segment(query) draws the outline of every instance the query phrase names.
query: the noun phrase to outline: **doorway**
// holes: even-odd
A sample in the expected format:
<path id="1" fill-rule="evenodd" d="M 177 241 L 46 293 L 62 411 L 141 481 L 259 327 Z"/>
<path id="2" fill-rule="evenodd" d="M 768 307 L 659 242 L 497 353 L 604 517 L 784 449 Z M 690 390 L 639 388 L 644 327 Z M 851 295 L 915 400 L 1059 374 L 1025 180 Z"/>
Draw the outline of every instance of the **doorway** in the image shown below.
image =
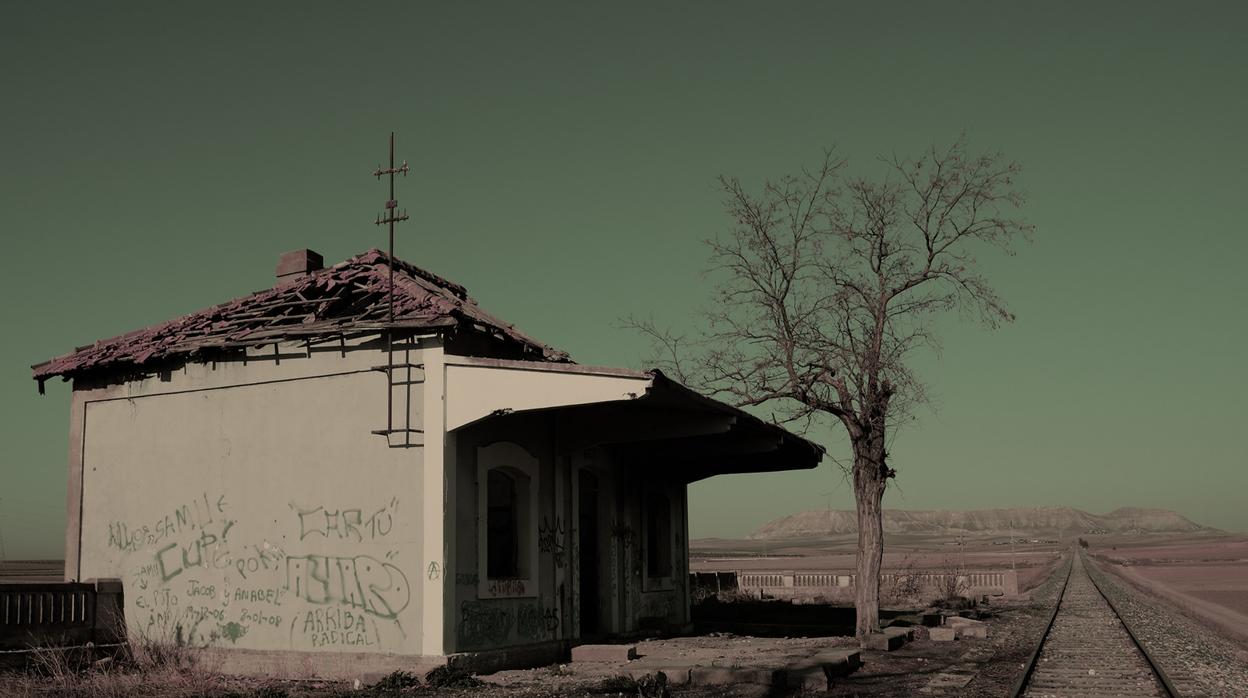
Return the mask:
<path id="1" fill-rule="evenodd" d="M 600 582 L 599 507 L 600 488 L 598 476 L 583 468 L 579 473 L 578 496 L 579 596 L 580 637 L 585 638 L 603 634 L 601 606 L 604 597 L 601 593 Z"/>

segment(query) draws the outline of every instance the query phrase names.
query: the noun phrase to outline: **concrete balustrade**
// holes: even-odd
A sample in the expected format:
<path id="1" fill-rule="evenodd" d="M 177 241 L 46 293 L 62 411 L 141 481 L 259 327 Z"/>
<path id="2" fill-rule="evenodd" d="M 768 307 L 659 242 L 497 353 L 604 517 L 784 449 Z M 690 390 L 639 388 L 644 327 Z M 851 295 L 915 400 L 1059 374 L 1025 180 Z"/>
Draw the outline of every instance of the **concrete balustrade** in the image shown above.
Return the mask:
<path id="1" fill-rule="evenodd" d="M 842 570 L 738 570 L 734 571 L 700 572 L 691 574 L 691 588 L 705 587 L 715 591 L 735 589 L 748 594 L 772 596 L 778 598 L 811 598 L 821 595 L 829 595 L 855 586 L 855 573 Z M 1012 570 L 985 570 L 957 574 L 956 587 L 963 595 L 980 596 L 1018 595 L 1017 572 Z M 886 588 L 904 582 L 907 576 L 921 590 L 944 590 L 955 586 L 951 573 L 905 573 L 887 572 L 881 575 L 881 587 Z M 735 577 L 735 583 L 724 583 L 724 575 Z M 707 585 L 707 580 L 714 580 L 714 586 Z"/>
<path id="2" fill-rule="evenodd" d="M 91 642 L 97 645 L 122 641 L 124 635 L 122 582 L 118 579 L 92 579 L 85 582 L 17 582 L 0 584 L 0 650 L 23 650 L 35 647 L 56 647 L 82 645 Z"/>

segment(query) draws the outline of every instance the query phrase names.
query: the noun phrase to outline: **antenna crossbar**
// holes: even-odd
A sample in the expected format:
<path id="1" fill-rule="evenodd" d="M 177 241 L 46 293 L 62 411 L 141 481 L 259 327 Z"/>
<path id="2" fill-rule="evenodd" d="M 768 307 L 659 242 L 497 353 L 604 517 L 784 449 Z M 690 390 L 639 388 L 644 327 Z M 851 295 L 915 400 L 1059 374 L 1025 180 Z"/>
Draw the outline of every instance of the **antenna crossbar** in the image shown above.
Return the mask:
<path id="1" fill-rule="evenodd" d="M 410 219 L 404 210 L 397 215 L 383 218 L 379 215 L 374 222 L 376 225 L 380 225 L 404 221 Z"/>
<path id="2" fill-rule="evenodd" d="M 394 167 L 392 162 L 390 168 L 383 169 L 379 164 L 373 175 L 379 179 L 384 175 L 391 175 L 401 173 L 405 176 L 409 170 L 409 166 L 405 159 L 399 168 Z"/>

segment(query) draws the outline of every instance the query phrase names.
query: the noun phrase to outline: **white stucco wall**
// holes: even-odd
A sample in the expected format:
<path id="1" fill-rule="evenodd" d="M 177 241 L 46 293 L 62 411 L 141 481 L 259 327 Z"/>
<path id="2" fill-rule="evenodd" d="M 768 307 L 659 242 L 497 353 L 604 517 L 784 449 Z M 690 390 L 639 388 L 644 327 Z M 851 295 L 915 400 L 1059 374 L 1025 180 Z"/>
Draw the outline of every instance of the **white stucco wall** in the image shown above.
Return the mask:
<path id="1" fill-rule="evenodd" d="M 437 654 L 442 652 L 442 501 L 440 364 L 427 383 L 410 386 L 414 427 L 431 421 L 437 443 L 436 468 L 424 469 L 425 448 L 389 448 L 385 438 L 369 432 L 386 427 L 386 375 L 369 369 L 386 361 L 380 348 L 307 353 L 302 345 L 284 345 L 276 362 L 271 348 L 258 350 L 247 363 L 192 364 L 170 376 L 74 393 L 81 453 L 80 528 L 74 525 L 71 481 L 70 557 L 75 553 L 74 536 L 80 537 L 80 559 L 68 564 L 78 578 L 119 576 L 125 582 L 126 614 L 131 633 L 223 647 L 276 650 Z M 421 363 L 442 353 L 436 348 L 396 355 L 396 361 Z M 407 403 L 404 388 L 394 391 L 395 411 L 401 415 Z"/>
<path id="2" fill-rule="evenodd" d="M 446 366 L 446 431 L 452 431 L 486 417 L 497 410 L 518 411 L 634 399 L 645 393 L 653 381 L 651 377 L 635 371 L 587 367 L 577 365 L 495 360 L 448 356 Z"/>

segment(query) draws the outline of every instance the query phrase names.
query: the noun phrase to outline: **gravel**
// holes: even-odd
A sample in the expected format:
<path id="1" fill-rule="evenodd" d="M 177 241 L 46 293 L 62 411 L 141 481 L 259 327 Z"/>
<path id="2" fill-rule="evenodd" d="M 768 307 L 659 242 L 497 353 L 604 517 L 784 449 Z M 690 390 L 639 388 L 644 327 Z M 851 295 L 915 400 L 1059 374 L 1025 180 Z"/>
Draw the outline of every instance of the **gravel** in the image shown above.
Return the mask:
<path id="1" fill-rule="evenodd" d="M 1050 618 L 1069 568 L 1068 562 L 1056 566 L 1048 579 L 1031 591 L 1031 600 L 1004 613 L 991 624 L 990 636 L 993 640 L 993 653 L 985 658 L 976 676 L 959 695 L 968 698 L 998 698 L 1009 695 L 1023 671 Z"/>
<path id="2" fill-rule="evenodd" d="M 1240 698 L 1248 694 L 1248 652 L 1237 643 L 1221 636 L 1213 629 L 1191 618 L 1172 606 L 1101 570 L 1099 565 L 1089 560 L 1088 569 L 1100 587 L 1126 619 L 1131 628 L 1183 696 L 1200 696 Z"/>

